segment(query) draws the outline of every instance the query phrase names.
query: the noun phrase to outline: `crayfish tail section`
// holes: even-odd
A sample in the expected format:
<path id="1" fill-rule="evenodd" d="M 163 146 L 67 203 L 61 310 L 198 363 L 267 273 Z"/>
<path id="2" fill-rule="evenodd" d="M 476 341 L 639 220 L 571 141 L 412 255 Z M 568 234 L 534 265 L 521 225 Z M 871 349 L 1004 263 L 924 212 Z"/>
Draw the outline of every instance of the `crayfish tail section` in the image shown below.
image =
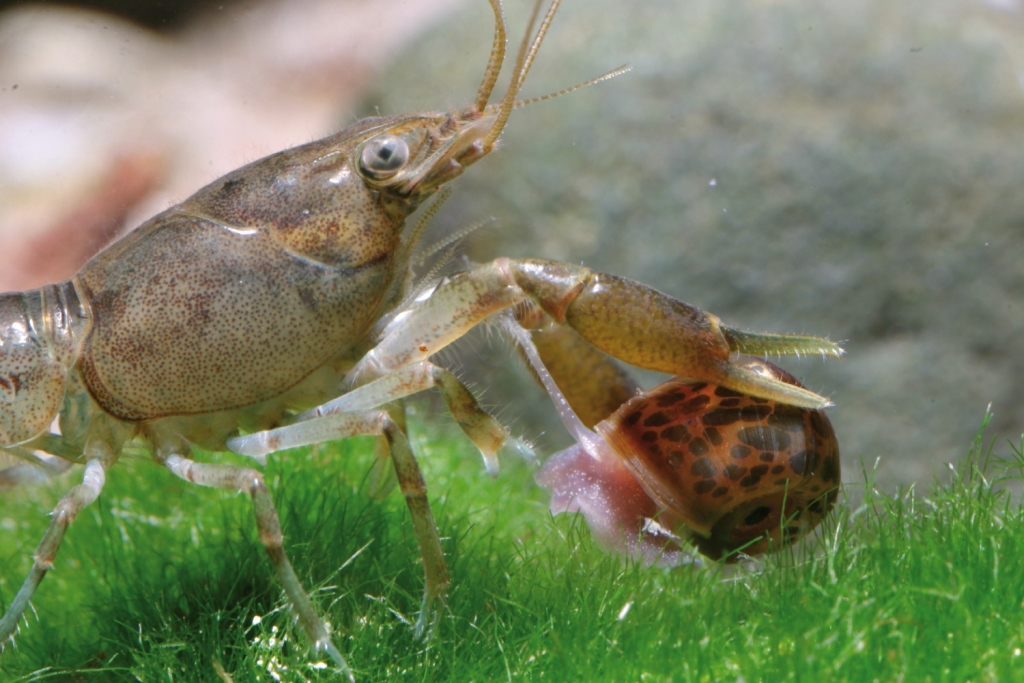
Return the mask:
<path id="1" fill-rule="evenodd" d="M 81 342 L 87 334 L 90 317 L 72 282 L 65 282 L 26 292 L 0 294 L 0 446 L 11 446 L 31 440 L 46 430 L 60 409 L 67 384 L 67 376 L 77 357 Z"/>

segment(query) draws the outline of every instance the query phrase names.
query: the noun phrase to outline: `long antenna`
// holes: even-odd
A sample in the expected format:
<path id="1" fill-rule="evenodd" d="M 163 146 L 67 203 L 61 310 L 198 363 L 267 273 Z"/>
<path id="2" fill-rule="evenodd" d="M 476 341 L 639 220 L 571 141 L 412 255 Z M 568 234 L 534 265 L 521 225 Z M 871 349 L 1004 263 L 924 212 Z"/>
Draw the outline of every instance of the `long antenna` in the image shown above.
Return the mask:
<path id="1" fill-rule="evenodd" d="M 523 100 L 516 101 L 512 108 L 518 108 L 552 99 L 604 81 L 619 76 L 629 71 L 633 68 L 628 65 L 623 65 L 615 69 L 606 73 L 575 85 L 560 90 L 552 93 Z"/>

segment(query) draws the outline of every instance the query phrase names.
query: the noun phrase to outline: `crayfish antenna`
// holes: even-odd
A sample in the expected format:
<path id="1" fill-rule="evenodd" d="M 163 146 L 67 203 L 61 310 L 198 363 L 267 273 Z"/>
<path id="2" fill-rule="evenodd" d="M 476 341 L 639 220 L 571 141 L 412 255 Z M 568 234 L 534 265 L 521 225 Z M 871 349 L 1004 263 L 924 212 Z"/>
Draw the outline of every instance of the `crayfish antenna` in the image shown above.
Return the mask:
<path id="1" fill-rule="evenodd" d="M 628 72 L 633 68 L 625 64 L 617 68 L 598 76 L 572 86 L 544 95 L 517 101 L 513 104 L 513 108 L 519 108 L 556 98 L 576 91 L 581 89 L 613 78 Z"/>

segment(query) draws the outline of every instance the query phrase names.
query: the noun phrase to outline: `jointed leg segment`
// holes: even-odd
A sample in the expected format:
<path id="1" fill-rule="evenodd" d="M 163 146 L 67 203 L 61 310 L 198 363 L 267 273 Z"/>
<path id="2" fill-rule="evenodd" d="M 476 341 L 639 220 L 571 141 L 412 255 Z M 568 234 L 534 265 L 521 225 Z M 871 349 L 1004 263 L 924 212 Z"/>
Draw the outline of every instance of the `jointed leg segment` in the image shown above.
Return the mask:
<path id="1" fill-rule="evenodd" d="M 317 408 L 297 417 L 298 423 L 331 414 L 360 412 L 385 405 L 410 395 L 435 387 L 439 390 L 450 414 L 482 453 L 489 474 L 496 475 L 498 471 L 497 452 L 507 439 L 507 432 L 497 421 L 481 408 L 471 393 L 453 373 L 428 361 L 420 361 L 397 369 L 396 371 L 355 389 Z"/>
<path id="2" fill-rule="evenodd" d="M 86 465 L 82 483 L 72 488 L 58 503 L 52 513 L 52 518 L 34 555 L 34 561 L 30 573 L 16 595 L 0 622 L 0 650 L 13 634 L 37 587 L 52 565 L 67 528 L 81 510 L 96 500 L 103 488 L 105 481 L 105 471 L 110 465 L 99 458 L 90 460 Z"/>
<path id="3" fill-rule="evenodd" d="M 494 313 L 530 300 L 557 322 L 567 325 L 596 347 L 614 357 L 639 367 L 697 380 L 713 382 L 747 394 L 801 407 L 820 408 L 829 404 L 828 400 L 810 391 L 757 374 L 732 361 L 734 353 L 787 354 L 819 353 L 841 357 L 842 351 L 836 344 L 817 337 L 750 333 L 727 328 L 714 316 L 635 281 L 591 271 L 585 267 L 538 259 L 498 259 L 455 276 L 438 286 L 430 298 L 416 308 L 352 369 L 347 380 L 353 385 L 360 385 L 431 356 Z"/>
<path id="4" fill-rule="evenodd" d="M 234 490 L 251 494 L 253 501 L 258 535 L 268 554 L 289 599 L 296 611 L 299 620 L 317 650 L 324 650 L 346 674 L 350 680 L 354 680 L 352 673 L 343 657 L 331 640 L 326 624 L 316 613 L 284 550 L 279 518 L 261 472 L 231 465 L 200 463 L 173 453 L 162 460 L 164 465 L 178 477 L 202 486 Z"/>
<path id="5" fill-rule="evenodd" d="M 450 580 L 435 522 L 428 503 L 426 486 L 403 429 L 384 406 L 392 406 L 403 397 L 434 387 L 438 388 L 452 416 L 483 454 L 488 471 L 496 475 L 498 466 L 496 453 L 508 437 L 504 428 L 481 408 L 473 396 L 452 373 L 427 361 L 407 365 L 353 390 L 315 409 L 299 415 L 294 424 L 229 440 L 228 445 L 234 452 L 252 457 L 262 462 L 270 452 L 360 435 L 374 435 L 384 439 L 401 489 L 407 503 L 424 564 L 425 590 L 422 607 L 415 628 L 417 635 L 429 634 L 440 615 L 432 609 L 436 600 L 445 600 Z"/>
<path id="6" fill-rule="evenodd" d="M 429 632 L 437 618 L 433 613 L 433 602 L 438 599 L 444 601 L 450 581 L 435 523 L 426 496 L 426 486 L 404 432 L 384 409 L 375 411 L 327 413 L 289 426 L 236 438 L 229 441 L 229 447 L 237 453 L 257 457 L 278 450 L 362 435 L 384 436 L 387 440 L 398 481 L 411 515 L 418 544 L 424 561 L 425 591 L 421 612 L 415 627 L 417 634 Z M 362 399 L 357 395 L 352 404 Z"/>

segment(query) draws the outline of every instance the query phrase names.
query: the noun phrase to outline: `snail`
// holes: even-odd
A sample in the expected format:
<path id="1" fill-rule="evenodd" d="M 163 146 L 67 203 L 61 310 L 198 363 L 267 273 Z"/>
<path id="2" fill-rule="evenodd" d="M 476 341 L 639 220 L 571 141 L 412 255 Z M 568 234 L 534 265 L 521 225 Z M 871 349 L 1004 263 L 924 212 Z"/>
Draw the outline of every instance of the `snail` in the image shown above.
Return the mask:
<path id="1" fill-rule="evenodd" d="M 550 457 L 534 479 L 552 492 L 551 513 L 582 511 L 594 537 L 604 546 L 654 564 L 675 565 L 688 560 L 684 542 L 687 538 L 704 556 L 728 562 L 791 544 L 814 529 L 835 505 L 841 478 L 838 442 L 829 419 L 822 410 L 799 408 L 744 394 L 710 383 L 673 378 L 648 391 L 640 392 L 590 430 L 581 423 L 534 352 L 527 332 L 513 332 L 578 443 Z M 751 358 L 744 361 L 745 368 L 799 387 L 797 378 L 767 361 Z"/>

